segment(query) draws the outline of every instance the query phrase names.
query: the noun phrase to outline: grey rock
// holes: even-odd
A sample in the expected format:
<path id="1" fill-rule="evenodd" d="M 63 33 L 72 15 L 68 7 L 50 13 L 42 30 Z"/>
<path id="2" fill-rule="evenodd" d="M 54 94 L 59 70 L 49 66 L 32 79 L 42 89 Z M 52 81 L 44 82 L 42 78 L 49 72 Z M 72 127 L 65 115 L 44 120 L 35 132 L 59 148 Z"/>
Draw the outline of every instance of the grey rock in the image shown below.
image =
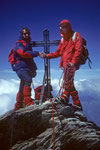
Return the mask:
<path id="1" fill-rule="evenodd" d="M 54 103 L 54 109 L 52 109 L 52 103 L 48 101 L 48 102 L 45 103 L 41 105 L 35 105 L 24 108 L 14 112 L 13 110 L 12 110 L 1 116 L 0 117 L 0 150 L 53 150 L 53 133 L 54 131 L 54 136 L 55 150 L 99 150 L 100 148 L 100 128 L 96 126 L 93 122 L 88 121 L 84 114 L 83 113 L 78 111 L 74 112 L 73 108 L 70 106 L 65 106 L 58 103 Z M 52 117 L 54 114 L 54 123 Z M 54 129 L 53 131 L 53 127 L 54 125 Z"/>
<path id="2" fill-rule="evenodd" d="M 70 106 L 66 106 L 61 109 L 60 114 L 67 118 L 69 117 L 69 118 L 74 116 L 74 111 Z"/>
<path id="3" fill-rule="evenodd" d="M 80 119 L 82 121 L 87 121 L 87 118 L 86 117 L 82 112 L 76 111 L 74 114 L 76 118 Z"/>

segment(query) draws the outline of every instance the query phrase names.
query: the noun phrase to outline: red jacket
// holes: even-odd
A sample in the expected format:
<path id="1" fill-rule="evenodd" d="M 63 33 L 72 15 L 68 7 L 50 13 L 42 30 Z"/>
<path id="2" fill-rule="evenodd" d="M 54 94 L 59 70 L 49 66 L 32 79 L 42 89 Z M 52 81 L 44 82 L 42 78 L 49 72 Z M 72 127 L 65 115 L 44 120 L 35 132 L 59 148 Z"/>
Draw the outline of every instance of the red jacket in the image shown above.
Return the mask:
<path id="1" fill-rule="evenodd" d="M 60 64 L 59 67 L 66 67 L 66 65 L 69 61 L 70 62 L 74 64 L 79 64 L 80 62 L 82 50 L 82 38 L 80 34 L 78 33 L 76 33 L 75 40 L 76 41 L 73 41 L 72 37 L 68 40 L 70 41 L 65 41 L 64 38 L 62 43 L 60 39 L 60 41 L 59 45 L 56 51 L 53 53 L 48 54 L 48 58 L 50 59 L 51 58 L 56 58 L 60 56 L 61 56 Z"/>
<path id="2" fill-rule="evenodd" d="M 39 52 L 37 51 L 33 51 L 31 45 L 24 40 L 23 39 L 22 34 L 19 38 L 19 40 L 15 43 L 14 50 L 15 53 L 14 54 L 15 61 L 16 61 L 14 65 L 13 64 L 13 69 L 16 71 L 21 69 L 28 70 L 34 74 L 34 72 L 35 72 L 37 68 L 35 63 L 33 59 L 35 57 L 39 56 Z"/>

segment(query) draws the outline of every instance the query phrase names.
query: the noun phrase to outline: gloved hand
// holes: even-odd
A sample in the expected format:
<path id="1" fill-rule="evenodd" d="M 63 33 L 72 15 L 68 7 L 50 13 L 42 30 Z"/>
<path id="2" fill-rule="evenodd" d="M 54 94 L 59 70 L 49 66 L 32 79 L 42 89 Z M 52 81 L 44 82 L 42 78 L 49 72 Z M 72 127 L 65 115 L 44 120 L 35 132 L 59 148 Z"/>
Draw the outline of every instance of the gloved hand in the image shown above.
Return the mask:
<path id="1" fill-rule="evenodd" d="M 39 55 L 42 59 L 43 57 L 43 52 L 39 52 Z"/>
<path id="2" fill-rule="evenodd" d="M 42 58 L 46 58 L 47 56 L 47 54 L 42 52 L 41 54 L 39 51 L 39 56 Z"/>
<path id="3" fill-rule="evenodd" d="M 66 64 L 68 65 L 66 66 L 74 67 L 74 64 L 70 62 Z"/>

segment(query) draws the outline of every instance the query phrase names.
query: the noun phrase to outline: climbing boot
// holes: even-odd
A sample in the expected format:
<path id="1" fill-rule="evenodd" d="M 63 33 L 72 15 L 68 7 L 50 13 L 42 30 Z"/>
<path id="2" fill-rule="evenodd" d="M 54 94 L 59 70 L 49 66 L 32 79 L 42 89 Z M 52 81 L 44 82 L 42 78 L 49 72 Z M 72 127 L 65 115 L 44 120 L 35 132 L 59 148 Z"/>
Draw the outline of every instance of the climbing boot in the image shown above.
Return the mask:
<path id="1" fill-rule="evenodd" d="M 73 103 L 73 105 L 74 109 L 82 111 L 82 106 L 79 99 L 78 94 L 78 92 L 76 91 L 74 91 L 70 93 L 72 97 Z"/>
<path id="2" fill-rule="evenodd" d="M 59 101 L 65 105 L 69 105 L 69 92 L 65 90 L 60 97 L 56 97 L 56 99 L 54 100 Z"/>
<path id="3" fill-rule="evenodd" d="M 18 92 L 16 97 L 16 101 L 15 108 L 13 109 L 17 110 L 21 108 L 23 108 L 23 94 L 22 94 Z"/>
<path id="4" fill-rule="evenodd" d="M 32 100 L 31 95 L 31 87 L 29 86 L 25 86 L 23 90 L 24 101 L 24 105 L 27 106 L 29 106 L 35 104 Z"/>

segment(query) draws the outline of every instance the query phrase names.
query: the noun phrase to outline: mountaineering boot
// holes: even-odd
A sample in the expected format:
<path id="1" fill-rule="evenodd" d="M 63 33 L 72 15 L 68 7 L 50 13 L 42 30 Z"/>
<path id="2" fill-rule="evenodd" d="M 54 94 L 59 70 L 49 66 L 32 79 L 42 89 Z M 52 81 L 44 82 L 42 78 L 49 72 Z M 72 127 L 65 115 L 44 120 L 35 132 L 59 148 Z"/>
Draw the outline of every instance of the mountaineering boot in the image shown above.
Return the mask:
<path id="1" fill-rule="evenodd" d="M 55 98 L 55 102 L 60 102 L 66 105 L 68 104 L 65 100 L 65 99 L 60 96 Z"/>
<path id="2" fill-rule="evenodd" d="M 78 110 L 82 111 L 82 106 L 79 99 L 78 94 L 78 92 L 76 90 L 70 93 L 72 97 L 73 103 L 73 107 L 76 109 L 74 110 Z"/>
<path id="3" fill-rule="evenodd" d="M 23 107 L 23 94 L 22 94 L 18 92 L 16 98 L 16 102 L 14 110 L 17 110 Z"/>
<path id="4" fill-rule="evenodd" d="M 54 100 L 59 101 L 62 103 L 66 105 L 69 105 L 69 96 L 70 96 L 68 91 L 65 90 L 60 97 L 55 97 L 57 98 Z"/>
<path id="5" fill-rule="evenodd" d="M 68 104 L 69 101 L 69 97 L 70 95 L 68 91 L 66 90 L 62 93 L 61 98 L 65 99 Z"/>
<path id="6" fill-rule="evenodd" d="M 29 106 L 35 104 L 32 100 L 31 95 L 31 87 L 29 86 L 25 86 L 23 90 L 24 102 L 25 106 Z"/>

